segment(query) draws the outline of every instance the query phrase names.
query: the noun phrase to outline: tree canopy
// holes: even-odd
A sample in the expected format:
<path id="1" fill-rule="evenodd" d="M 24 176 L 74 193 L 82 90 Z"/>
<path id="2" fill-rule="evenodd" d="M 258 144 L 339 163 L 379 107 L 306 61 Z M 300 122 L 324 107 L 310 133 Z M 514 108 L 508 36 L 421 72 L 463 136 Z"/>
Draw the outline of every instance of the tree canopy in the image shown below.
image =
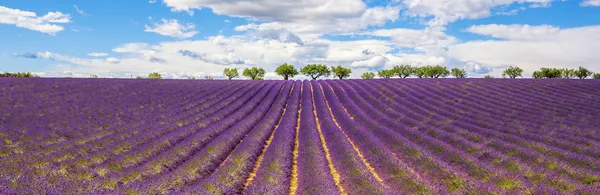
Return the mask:
<path id="1" fill-rule="evenodd" d="M 600 79 L 600 73 L 595 73 L 597 74 L 593 74 L 593 78 L 596 79 Z"/>
<path id="2" fill-rule="evenodd" d="M 352 72 L 351 69 L 342 67 L 343 66 L 339 65 L 337 66 L 333 66 L 331 67 L 331 71 L 335 77 L 339 78 L 341 81 L 341 79 L 349 77 Z"/>
<path id="3" fill-rule="evenodd" d="M 570 79 L 571 78 L 575 76 L 575 69 L 571 69 L 565 68 L 563 69 L 561 69 L 561 77 L 564 78 Z"/>
<path id="4" fill-rule="evenodd" d="M 522 77 L 523 69 L 520 68 L 515 66 L 511 66 L 504 70 L 504 71 L 502 75 L 503 77 L 507 77 L 507 76 L 512 79 L 515 79 L 517 77 Z"/>
<path id="5" fill-rule="evenodd" d="M 402 65 L 400 66 L 396 66 L 391 69 L 395 72 L 395 74 L 401 78 L 405 78 L 411 76 L 413 73 L 414 75 L 415 68 L 409 65 Z"/>
<path id="6" fill-rule="evenodd" d="M 395 71 L 391 70 L 384 70 L 386 69 L 379 71 L 378 74 L 379 77 L 388 79 L 389 78 L 394 77 L 392 76 L 396 75 Z"/>
<path id="7" fill-rule="evenodd" d="M 153 72 L 149 74 L 148 77 L 150 79 L 162 79 L 162 75 L 160 73 L 156 72 Z"/>
<path id="8" fill-rule="evenodd" d="M 225 68 L 223 73 L 230 81 L 233 77 L 234 78 L 239 76 L 239 74 L 236 68 Z"/>
<path id="9" fill-rule="evenodd" d="M 561 69 L 553 68 L 542 68 L 538 71 L 535 71 L 532 76 L 534 78 L 550 78 L 548 79 L 557 78 L 561 78 L 562 76 L 562 71 Z"/>
<path id="10" fill-rule="evenodd" d="M 300 74 L 301 73 L 312 78 L 314 80 L 322 76 L 327 77 L 331 75 L 331 71 L 327 67 L 326 65 L 318 64 L 308 64 L 308 65 L 304 67 L 300 70 Z"/>
<path id="11" fill-rule="evenodd" d="M 299 74 L 299 72 L 295 69 L 293 65 L 285 63 L 281 65 L 275 70 L 275 72 L 276 74 L 284 77 L 284 80 L 288 80 L 290 78 L 295 76 Z"/>
<path id="12" fill-rule="evenodd" d="M 252 80 L 261 80 L 265 79 L 263 78 L 265 74 L 265 70 L 263 68 L 254 67 L 250 68 L 244 69 L 243 74 L 243 76 L 249 77 Z"/>
<path id="13" fill-rule="evenodd" d="M 579 68 L 574 71 L 574 76 L 579 78 L 580 79 L 584 79 L 588 77 L 592 76 L 593 72 L 592 72 L 587 69 L 580 66 Z"/>
<path id="14" fill-rule="evenodd" d="M 425 66 L 419 67 L 415 69 L 415 75 L 420 78 L 434 78 L 445 77 L 449 75 L 451 73 L 450 72 L 445 66 L 435 65 L 436 66 L 428 65 L 430 66 Z"/>
<path id="15" fill-rule="evenodd" d="M 456 78 L 466 78 L 466 71 L 463 69 L 454 68 L 452 69 L 451 70 L 451 74 Z"/>
<path id="16" fill-rule="evenodd" d="M 371 72 L 366 72 L 362 74 L 361 77 L 363 79 L 373 79 L 375 77 L 375 73 Z"/>

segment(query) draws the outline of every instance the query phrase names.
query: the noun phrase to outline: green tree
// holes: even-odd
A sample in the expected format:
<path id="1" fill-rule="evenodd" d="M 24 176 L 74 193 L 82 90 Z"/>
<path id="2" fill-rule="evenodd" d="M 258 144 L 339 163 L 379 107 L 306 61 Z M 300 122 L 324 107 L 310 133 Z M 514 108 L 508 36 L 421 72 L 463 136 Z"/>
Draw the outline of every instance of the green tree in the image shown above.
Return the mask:
<path id="1" fill-rule="evenodd" d="M 394 70 L 384 70 L 386 69 L 379 71 L 378 74 L 379 77 L 388 79 L 392 77 L 396 74 Z"/>
<path id="2" fill-rule="evenodd" d="M 415 75 L 420 78 L 434 78 L 445 77 L 449 75 L 451 73 L 450 72 L 445 66 L 435 65 L 436 66 L 428 65 L 430 66 L 425 66 L 419 67 L 415 69 Z"/>
<path id="3" fill-rule="evenodd" d="M 331 75 L 331 73 L 329 69 L 328 69 L 326 65 L 318 64 L 308 64 L 307 66 L 303 67 L 300 71 L 300 73 L 305 74 L 303 75 L 309 76 L 314 80 L 322 76 L 327 77 Z"/>
<path id="4" fill-rule="evenodd" d="M 542 78 L 548 78 L 550 79 L 555 78 L 561 78 L 562 74 L 562 73 L 561 69 L 553 68 L 542 68 L 541 67 L 540 72 Z"/>
<path id="5" fill-rule="evenodd" d="M 92 73 L 91 78 L 97 78 L 99 77 L 95 74 L 93 74 Z"/>
<path id="6" fill-rule="evenodd" d="M 351 69 L 342 67 L 341 65 L 336 66 L 332 66 L 331 69 L 332 74 L 333 72 L 334 77 L 336 77 L 340 79 L 341 81 L 344 77 L 345 78 L 349 77 L 352 72 Z"/>
<path id="7" fill-rule="evenodd" d="M 213 76 L 209 75 L 207 75 L 203 77 L 207 80 L 213 80 Z"/>
<path id="8" fill-rule="evenodd" d="M 136 79 L 143 79 L 143 77 L 141 76 L 137 76 Z"/>
<path id="9" fill-rule="evenodd" d="M 454 68 L 452 69 L 451 70 L 451 74 L 456 78 L 466 78 L 466 71 L 463 69 Z"/>
<path id="10" fill-rule="evenodd" d="M 239 76 L 238 70 L 235 68 L 225 68 L 223 72 L 223 73 L 228 79 L 229 80 L 233 80 L 231 79 Z"/>
<path id="11" fill-rule="evenodd" d="M 402 65 L 400 66 L 396 66 L 391 69 L 395 72 L 395 74 L 401 78 L 405 78 L 410 76 L 415 73 L 415 68 L 409 65 Z"/>
<path id="12" fill-rule="evenodd" d="M 561 77 L 564 78 L 565 78 L 569 79 L 575 76 L 575 69 L 573 69 L 563 68 L 565 69 L 561 69 Z"/>
<path id="13" fill-rule="evenodd" d="M 543 75 L 541 71 L 534 71 L 532 75 L 532 78 L 537 78 L 535 79 L 543 78 Z"/>
<path id="14" fill-rule="evenodd" d="M 249 77 L 252 80 L 263 80 L 264 78 L 265 73 L 264 69 L 255 67 L 251 67 L 253 68 L 248 68 L 243 71 L 243 76 Z"/>
<path id="15" fill-rule="evenodd" d="M 362 74 L 361 77 L 363 79 L 373 79 L 375 77 L 375 73 L 371 72 L 366 72 Z"/>
<path id="16" fill-rule="evenodd" d="M 520 68 L 515 66 L 510 66 L 503 72 L 502 77 L 504 77 L 504 78 L 508 76 L 509 78 L 514 79 L 517 77 L 522 77 L 523 69 Z"/>
<path id="17" fill-rule="evenodd" d="M 493 79 L 494 77 L 490 75 L 485 75 L 484 78 L 489 79 Z"/>
<path id="18" fill-rule="evenodd" d="M 574 76 L 579 78 L 580 79 L 584 79 L 588 77 L 592 76 L 593 72 L 592 72 L 587 69 L 580 66 L 579 68 L 574 71 Z"/>
<path id="19" fill-rule="evenodd" d="M 161 74 L 156 72 L 153 72 L 149 74 L 148 77 L 150 79 L 162 79 L 162 75 Z"/>
<path id="20" fill-rule="evenodd" d="M 275 70 L 275 72 L 276 74 L 284 77 L 284 80 L 288 80 L 290 78 L 295 76 L 299 74 L 299 72 L 295 69 L 293 65 L 285 63 L 281 65 Z"/>
<path id="21" fill-rule="evenodd" d="M 600 73 L 595 73 L 594 75 L 593 73 L 593 78 L 596 79 L 600 79 Z"/>

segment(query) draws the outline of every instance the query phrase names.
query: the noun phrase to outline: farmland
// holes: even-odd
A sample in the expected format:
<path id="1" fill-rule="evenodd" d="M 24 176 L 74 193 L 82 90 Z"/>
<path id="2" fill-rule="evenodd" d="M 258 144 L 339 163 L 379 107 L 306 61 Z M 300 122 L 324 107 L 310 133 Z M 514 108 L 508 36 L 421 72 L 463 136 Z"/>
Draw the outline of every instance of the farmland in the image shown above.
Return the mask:
<path id="1" fill-rule="evenodd" d="M 500 194 L 600 194 L 600 80 L 540 79 L 388 79 L 289 81 L 161 80 L 137 79 L 39 79 L 1 78 L 0 86 L 0 194 L 301 194 L 488 194 L 492 192 Z"/>

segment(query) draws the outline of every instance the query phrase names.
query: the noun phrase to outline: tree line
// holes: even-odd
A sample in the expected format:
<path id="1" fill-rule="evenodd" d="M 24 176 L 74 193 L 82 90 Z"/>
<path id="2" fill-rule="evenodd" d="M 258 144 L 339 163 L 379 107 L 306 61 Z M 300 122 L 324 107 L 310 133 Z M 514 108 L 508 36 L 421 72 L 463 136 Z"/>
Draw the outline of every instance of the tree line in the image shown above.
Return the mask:
<path id="1" fill-rule="evenodd" d="M 309 64 L 298 71 L 294 66 L 290 64 L 284 63 L 278 67 L 275 71 L 276 74 L 283 77 L 285 81 L 300 74 L 305 75 L 315 80 L 321 77 L 328 77 L 332 75 L 336 78 L 343 79 L 349 77 L 353 70 L 340 66 L 342 65 L 328 67 L 322 64 Z M 265 71 L 261 68 L 253 67 L 252 68 L 244 69 L 242 75 L 249 78 L 251 80 L 264 80 Z M 235 68 L 224 68 L 223 74 L 230 80 L 234 78 L 239 76 L 238 70 Z"/>
<path id="2" fill-rule="evenodd" d="M 467 76 L 466 71 L 463 69 L 453 68 L 449 70 L 444 66 L 434 65 L 415 67 L 408 65 L 401 65 L 399 66 L 395 66 L 390 69 L 385 69 L 377 72 L 377 75 L 382 78 L 390 78 L 394 77 L 405 78 L 413 76 L 420 78 L 443 78 L 451 75 L 456 78 L 466 78 Z M 580 67 L 576 69 L 542 68 L 540 70 L 533 73 L 532 78 L 575 78 L 584 79 L 590 77 L 597 79 L 600 79 L 600 73 L 594 73 L 583 67 Z M 514 66 L 510 66 L 503 71 L 502 78 L 513 78 L 522 77 L 523 71 L 520 67 Z M 365 72 L 360 77 L 364 79 L 371 79 L 375 77 L 375 73 L 371 72 Z M 484 78 L 494 78 L 489 75 L 485 75 Z"/>
<path id="3" fill-rule="evenodd" d="M 5 73 L 0 73 L 0 77 L 6 77 L 23 78 L 38 78 L 39 76 L 32 74 L 34 73 L 28 72 L 19 72 L 15 73 L 3 72 Z"/>
<path id="4" fill-rule="evenodd" d="M 450 76 L 457 78 L 466 78 L 468 73 L 463 69 L 453 68 L 449 70 L 446 66 L 432 65 L 417 67 L 409 65 L 399 65 L 391 68 L 378 71 L 377 74 L 373 72 L 365 72 L 360 76 L 364 79 L 373 79 L 376 75 L 381 78 L 390 78 L 394 77 L 405 78 L 412 76 L 420 78 L 442 78 Z M 353 71 L 340 65 L 328 67 L 322 64 L 309 64 L 298 71 L 293 65 L 284 63 L 275 70 L 275 73 L 287 80 L 296 76 L 302 74 L 315 80 L 319 78 L 332 76 L 339 79 L 348 78 Z M 545 78 L 549 79 L 558 78 L 568 79 L 573 78 L 585 79 L 590 77 L 596 79 L 600 79 L 600 73 L 595 73 L 583 67 L 580 67 L 575 69 L 561 68 L 543 68 L 532 73 L 532 78 L 540 79 Z M 251 80 L 264 80 L 265 70 L 259 67 L 246 68 L 242 72 L 242 76 L 246 77 Z M 520 67 L 514 66 L 510 66 L 503 71 L 502 78 L 513 78 L 522 77 L 523 71 Z M 0 74 L 0 77 L 16 77 L 20 78 L 33 77 L 40 77 L 29 72 L 22 72 L 13 73 L 5 72 Z M 222 74 L 230 80 L 240 76 L 237 68 L 225 68 Z M 162 75 L 157 72 L 152 72 L 145 78 L 152 79 L 163 79 Z M 205 76 L 205 79 L 212 80 L 213 76 Z M 90 78 L 99 78 L 94 73 Z M 484 78 L 494 78 L 489 75 L 485 75 Z M 187 77 L 188 79 L 195 80 L 195 77 Z M 138 76 L 137 79 L 143 79 L 144 77 Z"/>
<path id="5" fill-rule="evenodd" d="M 444 78 L 450 76 L 457 78 L 466 78 L 468 73 L 463 69 L 455 68 L 449 69 L 445 66 L 435 65 L 431 65 L 416 67 L 409 65 L 394 66 L 390 69 L 385 69 L 377 72 L 377 75 L 373 72 L 365 72 L 360 77 L 364 79 L 373 79 L 376 75 L 382 78 L 390 78 L 394 77 L 405 78 L 413 76 L 419 78 Z M 322 64 L 309 64 L 298 71 L 293 65 L 285 63 L 278 67 L 275 71 L 277 75 L 282 76 L 285 81 L 296 76 L 302 74 L 315 80 L 322 77 L 328 77 L 332 75 L 336 78 L 341 79 L 348 78 L 353 71 L 340 65 L 328 67 Z M 594 73 L 583 67 L 575 69 L 541 68 L 540 70 L 533 73 L 532 78 L 577 78 L 584 79 L 590 77 L 600 80 L 600 73 Z M 251 80 L 264 80 L 265 72 L 264 68 L 255 67 L 243 69 L 242 76 L 246 77 Z M 523 75 L 523 69 L 516 66 L 510 66 L 502 72 L 502 78 L 510 78 L 514 79 Z M 237 68 L 225 68 L 222 74 L 230 80 L 240 76 Z M 162 78 L 160 74 L 156 73 L 152 73 L 147 77 L 158 79 Z M 484 78 L 495 78 L 485 74 Z M 205 78 L 212 81 L 212 75 Z"/>

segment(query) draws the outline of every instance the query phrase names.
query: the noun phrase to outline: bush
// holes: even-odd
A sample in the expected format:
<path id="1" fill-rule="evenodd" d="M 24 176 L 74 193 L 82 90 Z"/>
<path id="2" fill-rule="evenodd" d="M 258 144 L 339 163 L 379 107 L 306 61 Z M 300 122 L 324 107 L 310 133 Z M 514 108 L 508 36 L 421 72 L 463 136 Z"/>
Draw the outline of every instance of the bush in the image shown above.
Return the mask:
<path id="1" fill-rule="evenodd" d="M 162 79 L 162 75 L 160 73 L 154 72 L 152 74 L 151 72 L 148 76 L 149 79 Z"/>

